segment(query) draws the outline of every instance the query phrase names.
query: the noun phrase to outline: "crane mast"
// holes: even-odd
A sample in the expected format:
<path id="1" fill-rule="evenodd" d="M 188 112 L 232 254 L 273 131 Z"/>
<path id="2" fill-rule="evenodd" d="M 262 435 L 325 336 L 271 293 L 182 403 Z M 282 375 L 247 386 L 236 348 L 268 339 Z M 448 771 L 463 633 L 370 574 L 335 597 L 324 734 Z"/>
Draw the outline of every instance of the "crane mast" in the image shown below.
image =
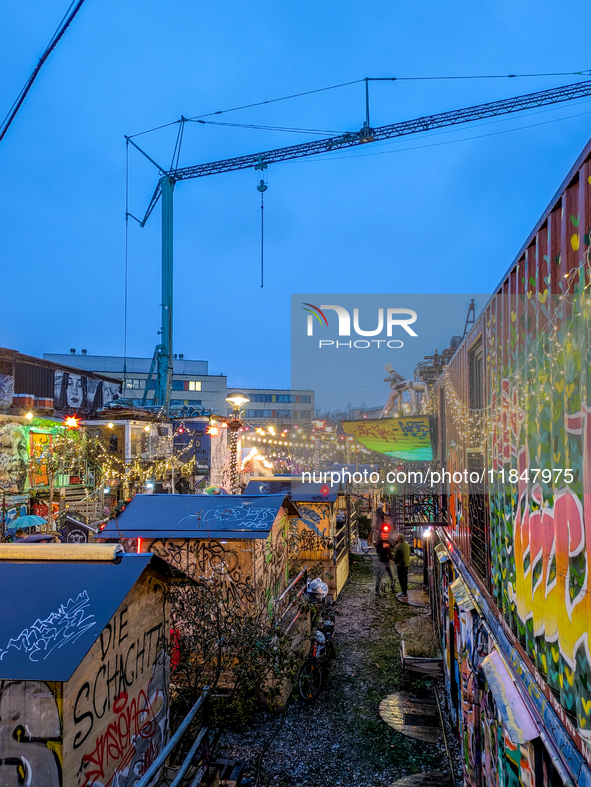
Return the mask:
<path id="1" fill-rule="evenodd" d="M 128 141 L 156 166 L 161 176 L 140 225 L 144 227 L 159 199 L 162 198 L 162 310 L 161 343 L 156 347 L 142 403 L 146 405 L 149 382 L 156 366 L 157 387 L 155 400 L 161 407 L 165 416 L 169 415 L 171 382 L 173 369 L 172 344 L 173 288 L 173 190 L 176 182 L 265 165 L 327 153 L 377 141 L 399 138 L 492 117 L 496 117 L 591 96 L 591 79 L 582 82 L 465 108 L 450 111 L 374 128 L 369 125 L 369 111 L 361 130 L 319 140 L 207 163 L 167 170 L 161 167 L 128 136 Z M 183 118 L 180 122 L 184 124 L 187 120 Z"/>

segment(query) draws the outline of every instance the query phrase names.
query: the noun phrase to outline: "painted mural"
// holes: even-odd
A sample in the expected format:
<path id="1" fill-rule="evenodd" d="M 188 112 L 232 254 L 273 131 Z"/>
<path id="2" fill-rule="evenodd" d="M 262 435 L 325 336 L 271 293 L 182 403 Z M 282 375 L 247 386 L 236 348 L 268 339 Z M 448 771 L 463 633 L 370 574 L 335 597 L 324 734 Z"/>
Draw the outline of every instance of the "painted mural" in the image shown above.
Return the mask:
<path id="1" fill-rule="evenodd" d="M 0 373 L 0 409 L 7 409 L 11 407 L 13 403 L 14 389 L 14 377 L 10 374 L 6 374 Z"/>
<path id="2" fill-rule="evenodd" d="M 449 484 L 449 490 L 450 533 L 472 575 L 483 584 L 534 666 L 534 677 L 585 760 L 591 763 L 591 658 L 588 638 L 591 625 L 591 259 L 591 164 L 588 147 L 578 170 L 570 174 L 562 194 L 550 207 L 482 315 L 453 358 L 440 381 L 438 403 L 446 469 L 462 471 L 478 460 L 484 476 L 480 488 Z M 463 731 L 467 773 L 482 774 L 469 784 L 515 785 L 554 784 L 557 778 L 547 746 L 512 742 L 500 722 L 488 686 L 475 690 L 470 678 L 470 651 L 461 635 L 459 642 L 452 643 L 447 619 L 442 634 L 448 662 L 448 681 L 452 683 L 456 660 L 461 678 L 457 691 L 458 723 Z M 486 515 L 481 521 L 475 516 L 476 504 Z"/>
<path id="3" fill-rule="evenodd" d="M 121 397 L 121 384 L 98 380 L 79 374 L 57 370 L 54 374 L 54 407 L 57 412 L 68 410 L 95 410 L 99 409 L 108 403 Z"/>
<path id="4" fill-rule="evenodd" d="M 591 619 L 591 599 L 588 588 L 591 542 L 591 423 L 588 419 L 591 401 L 591 344 L 588 327 L 590 323 L 586 269 L 564 296 L 552 297 L 533 291 L 531 297 L 516 297 L 502 310 L 509 318 L 497 330 L 498 311 L 487 314 L 487 370 L 491 386 L 491 425 L 488 449 L 491 460 L 491 539 L 492 591 L 496 602 L 549 686 L 558 693 L 561 706 L 573 716 L 580 734 L 591 742 L 591 687 L 587 686 L 591 668 L 588 635 Z M 501 346 L 500 338 L 507 333 L 510 339 Z"/>
<path id="5" fill-rule="evenodd" d="M 0 493 L 15 494 L 24 492 L 26 484 L 28 468 L 28 458 L 26 428 L 23 424 L 9 421 L 0 421 Z"/>

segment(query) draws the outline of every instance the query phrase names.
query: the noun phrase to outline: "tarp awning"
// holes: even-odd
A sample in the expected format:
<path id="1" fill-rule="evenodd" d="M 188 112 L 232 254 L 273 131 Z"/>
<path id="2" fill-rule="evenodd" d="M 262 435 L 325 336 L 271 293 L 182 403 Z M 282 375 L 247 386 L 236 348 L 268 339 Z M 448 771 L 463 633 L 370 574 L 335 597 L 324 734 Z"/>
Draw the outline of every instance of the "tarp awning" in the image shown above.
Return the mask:
<path id="1" fill-rule="evenodd" d="M 495 649 L 483 660 L 482 667 L 487 681 L 505 725 L 508 735 L 515 744 L 525 743 L 538 737 L 539 732 L 531 715 L 499 653 Z"/>
<path id="2" fill-rule="evenodd" d="M 466 585 L 461 577 L 458 577 L 455 581 L 450 584 L 450 588 L 452 591 L 454 599 L 458 606 L 465 610 L 470 611 L 476 608 L 473 600 Z"/>

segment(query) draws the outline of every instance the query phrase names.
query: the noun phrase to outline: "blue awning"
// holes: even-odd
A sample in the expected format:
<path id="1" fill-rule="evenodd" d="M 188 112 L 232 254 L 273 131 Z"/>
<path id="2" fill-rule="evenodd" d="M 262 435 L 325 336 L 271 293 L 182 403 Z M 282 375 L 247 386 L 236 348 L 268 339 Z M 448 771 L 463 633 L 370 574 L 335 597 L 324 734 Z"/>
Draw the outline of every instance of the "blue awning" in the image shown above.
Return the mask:
<path id="1" fill-rule="evenodd" d="M 261 496 L 253 495 L 223 496 L 154 494 L 148 495 L 137 494 L 117 518 L 110 521 L 100 534 L 100 538 L 160 538 L 231 539 L 261 539 L 267 537 L 281 509 L 292 509 L 289 513 L 297 512 L 283 494 Z"/>

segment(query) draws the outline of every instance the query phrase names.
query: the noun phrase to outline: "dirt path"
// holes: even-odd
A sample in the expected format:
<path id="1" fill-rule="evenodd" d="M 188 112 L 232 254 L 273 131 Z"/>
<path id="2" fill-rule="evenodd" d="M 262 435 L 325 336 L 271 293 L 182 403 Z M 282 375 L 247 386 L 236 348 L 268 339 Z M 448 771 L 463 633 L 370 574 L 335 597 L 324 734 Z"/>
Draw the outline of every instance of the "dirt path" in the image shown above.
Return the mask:
<path id="1" fill-rule="evenodd" d="M 446 757 L 443 745 L 432 745 L 410 739 L 394 731 L 381 720 L 378 711 L 379 702 L 391 692 L 408 690 L 418 693 L 427 689 L 430 683 L 403 673 L 400 658 L 400 638 L 394 630 L 396 621 L 415 615 L 417 610 L 397 602 L 391 592 L 380 598 L 374 597 L 375 569 L 370 556 L 352 556 L 350 580 L 343 592 L 336 620 L 336 636 L 337 654 L 329 669 L 328 679 L 320 696 L 310 707 L 292 699 L 288 707 L 284 724 L 264 756 L 260 782 L 261 787 L 375 787 L 390 784 L 405 775 L 430 770 L 446 770 Z M 257 756 L 280 723 L 281 715 L 262 714 L 246 733 L 225 732 L 221 739 L 217 756 L 243 760 L 248 764 L 246 775 L 253 775 Z"/>

